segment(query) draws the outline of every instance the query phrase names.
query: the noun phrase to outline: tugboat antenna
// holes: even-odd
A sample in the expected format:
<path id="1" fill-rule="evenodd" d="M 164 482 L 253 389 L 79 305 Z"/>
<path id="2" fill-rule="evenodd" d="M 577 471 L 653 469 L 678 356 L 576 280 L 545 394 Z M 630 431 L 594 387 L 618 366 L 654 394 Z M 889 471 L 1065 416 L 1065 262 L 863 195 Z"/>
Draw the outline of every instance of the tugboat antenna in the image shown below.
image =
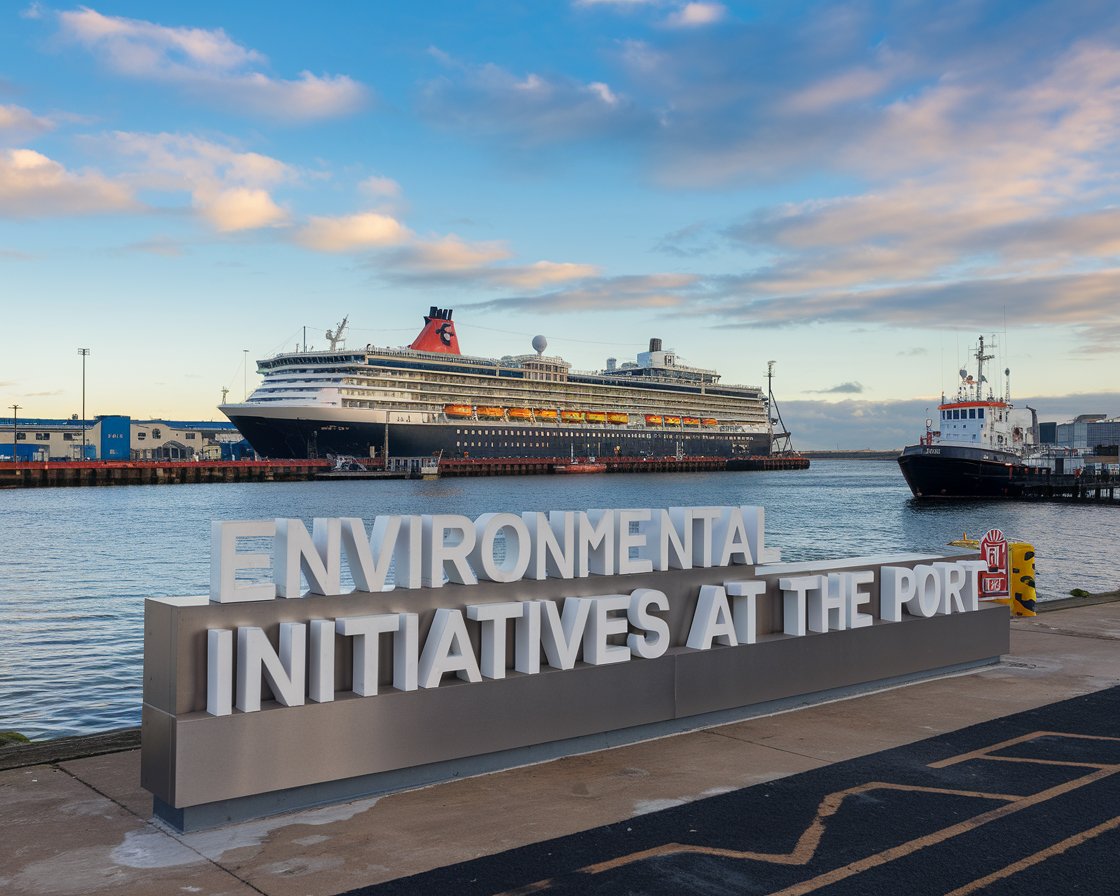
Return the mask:
<path id="1" fill-rule="evenodd" d="M 983 401 L 983 385 L 984 381 L 983 372 L 983 366 L 985 361 L 994 359 L 994 354 L 984 354 L 984 338 L 982 334 L 979 338 L 979 347 L 976 355 L 977 365 L 976 388 L 975 400 L 979 401 Z"/>

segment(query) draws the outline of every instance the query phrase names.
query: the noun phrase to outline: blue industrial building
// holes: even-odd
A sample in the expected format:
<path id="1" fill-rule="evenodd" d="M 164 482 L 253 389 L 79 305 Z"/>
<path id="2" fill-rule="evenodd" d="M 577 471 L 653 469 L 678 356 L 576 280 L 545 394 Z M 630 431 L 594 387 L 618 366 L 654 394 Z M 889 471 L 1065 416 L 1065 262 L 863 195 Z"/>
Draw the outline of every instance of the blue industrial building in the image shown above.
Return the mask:
<path id="1" fill-rule="evenodd" d="M 13 455 L 20 461 L 127 460 L 226 460 L 253 457 L 251 448 L 229 421 L 203 421 L 135 420 L 127 415 L 101 415 L 90 421 L 82 421 L 74 417 L 66 419 L 24 418 L 0 418 L 0 461 L 12 459 Z"/>

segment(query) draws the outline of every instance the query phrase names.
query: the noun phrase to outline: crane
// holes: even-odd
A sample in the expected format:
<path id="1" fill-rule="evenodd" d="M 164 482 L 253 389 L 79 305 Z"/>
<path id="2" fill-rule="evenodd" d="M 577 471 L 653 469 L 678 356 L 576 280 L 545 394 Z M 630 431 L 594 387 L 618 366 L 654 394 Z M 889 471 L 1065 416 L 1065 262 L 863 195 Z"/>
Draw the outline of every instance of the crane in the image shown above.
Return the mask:
<path id="1" fill-rule="evenodd" d="M 348 322 L 348 315 L 346 315 L 334 331 L 328 329 L 325 334 L 325 338 L 330 342 L 329 350 L 334 351 L 338 343 L 344 340 L 344 332 Z"/>

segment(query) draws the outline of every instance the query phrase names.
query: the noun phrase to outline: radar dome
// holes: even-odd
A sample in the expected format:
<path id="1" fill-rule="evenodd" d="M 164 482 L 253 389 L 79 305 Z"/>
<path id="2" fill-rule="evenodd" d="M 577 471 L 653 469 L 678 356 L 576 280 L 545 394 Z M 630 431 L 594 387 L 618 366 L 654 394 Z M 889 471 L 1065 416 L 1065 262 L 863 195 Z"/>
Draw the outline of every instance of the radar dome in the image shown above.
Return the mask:
<path id="1" fill-rule="evenodd" d="M 542 335 L 537 335 L 532 340 L 532 347 L 538 354 L 542 354 L 547 347 L 547 339 Z"/>

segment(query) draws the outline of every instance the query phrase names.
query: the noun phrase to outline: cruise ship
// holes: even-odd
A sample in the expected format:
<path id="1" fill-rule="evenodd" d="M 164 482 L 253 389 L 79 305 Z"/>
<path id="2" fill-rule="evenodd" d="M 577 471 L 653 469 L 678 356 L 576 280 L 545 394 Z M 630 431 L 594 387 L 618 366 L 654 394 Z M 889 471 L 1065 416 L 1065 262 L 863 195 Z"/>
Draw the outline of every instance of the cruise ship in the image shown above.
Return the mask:
<path id="1" fill-rule="evenodd" d="M 446 458 L 531 458 L 580 456 L 617 457 L 707 456 L 729 458 L 770 454 L 774 436 L 767 394 L 759 387 L 723 385 L 716 371 L 685 365 L 656 338 L 633 361 L 620 364 L 612 358 L 597 372 L 576 372 L 563 358 L 546 355 L 547 341 L 539 335 L 532 340 L 533 353 L 493 359 L 461 354 L 451 310 L 432 307 L 417 338 L 406 348 L 339 348 L 345 323 L 328 335 L 328 350 L 285 352 L 257 363 L 262 382 L 243 402 L 219 406 L 260 456 L 300 458 L 344 455 L 359 458 L 392 458 L 440 455 Z"/>

